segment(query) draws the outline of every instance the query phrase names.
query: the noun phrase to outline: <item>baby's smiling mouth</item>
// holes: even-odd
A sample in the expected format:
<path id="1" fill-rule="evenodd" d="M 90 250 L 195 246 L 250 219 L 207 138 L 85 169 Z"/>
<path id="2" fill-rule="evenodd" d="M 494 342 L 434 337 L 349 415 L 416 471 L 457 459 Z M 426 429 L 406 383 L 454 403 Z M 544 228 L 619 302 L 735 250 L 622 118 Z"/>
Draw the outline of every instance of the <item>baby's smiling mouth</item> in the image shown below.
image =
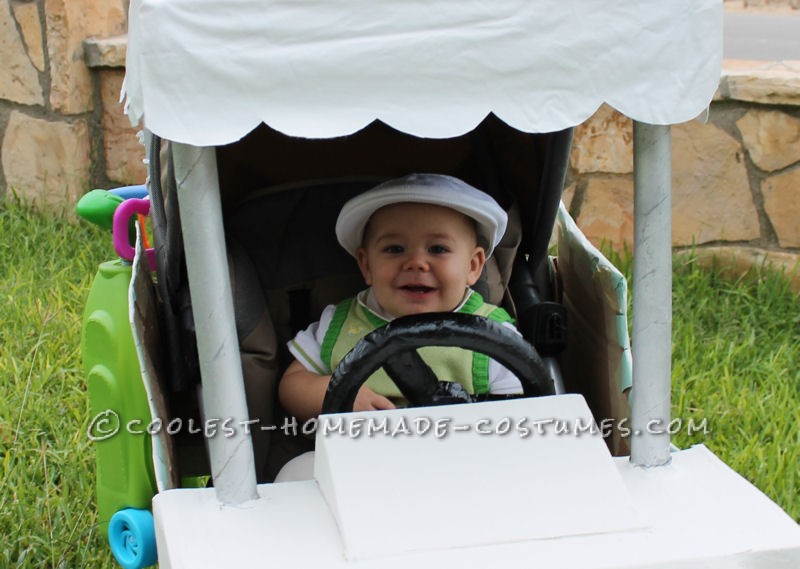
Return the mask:
<path id="1" fill-rule="evenodd" d="M 423 294 L 431 292 L 435 290 L 434 288 L 425 285 L 415 284 L 405 285 L 400 288 L 406 291 L 417 294 Z"/>

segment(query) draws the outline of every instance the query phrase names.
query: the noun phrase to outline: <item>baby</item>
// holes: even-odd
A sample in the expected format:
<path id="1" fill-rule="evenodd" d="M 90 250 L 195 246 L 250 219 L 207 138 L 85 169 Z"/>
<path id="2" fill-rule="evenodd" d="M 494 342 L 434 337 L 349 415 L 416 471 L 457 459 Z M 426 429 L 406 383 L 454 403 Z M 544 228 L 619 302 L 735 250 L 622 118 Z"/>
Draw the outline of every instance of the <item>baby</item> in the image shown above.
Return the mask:
<path id="1" fill-rule="evenodd" d="M 319 414 L 333 369 L 363 336 L 397 317 L 430 312 L 461 312 L 480 315 L 513 327 L 513 320 L 503 309 L 484 302 L 480 295 L 470 288 L 479 278 L 486 261 L 505 232 L 507 218 L 503 209 L 489 196 L 458 179 L 446 175 L 415 174 L 386 182 L 348 201 L 341 210 L 336 225 L 337 240 L 356 260 L 368 288 L 352 298 L 325 308 L 320 319 L 289 342 L 288 347 L 295 358 L 282 377 L 279 388 L 280 399 L 285 409 L 303 421 Z M 519 380 L 500 364 L 484 355 L 459 348 L 426 347 L 419 350 L 420 355 L 442 381 L 459 381 L 469 393 L 517 394 L 522 392 Z M 354 411 L 390 409 L 403 398 L 398 389 L 383 371 L 379 369 L 361 388 L 355 400 Z"/>

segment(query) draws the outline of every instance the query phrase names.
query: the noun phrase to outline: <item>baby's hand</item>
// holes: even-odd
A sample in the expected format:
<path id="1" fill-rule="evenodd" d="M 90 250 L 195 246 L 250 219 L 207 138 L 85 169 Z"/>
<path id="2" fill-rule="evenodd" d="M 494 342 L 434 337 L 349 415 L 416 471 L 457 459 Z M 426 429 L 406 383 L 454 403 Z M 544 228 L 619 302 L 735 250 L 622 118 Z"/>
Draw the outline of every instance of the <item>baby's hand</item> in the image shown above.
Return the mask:
<path id="1" fill-rule="evenodd" d="M 383 396 L 377 394 L 366 386 L 362 386 L 359 390 L 354 403 L 353 411 L 362 411 L 381 410 L 394 409 L 395 405 L 390 400 Z"/>

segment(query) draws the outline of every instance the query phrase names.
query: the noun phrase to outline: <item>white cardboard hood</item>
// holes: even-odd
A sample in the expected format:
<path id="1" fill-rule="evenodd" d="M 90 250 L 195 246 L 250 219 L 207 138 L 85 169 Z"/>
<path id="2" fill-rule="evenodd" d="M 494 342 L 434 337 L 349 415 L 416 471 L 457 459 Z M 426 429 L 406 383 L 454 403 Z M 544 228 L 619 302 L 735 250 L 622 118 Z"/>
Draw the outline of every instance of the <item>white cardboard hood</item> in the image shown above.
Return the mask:
<path id="1" fill-rule="evenodd" d="M 263 122 L 284 133 L 300 137 L 323 138 L 351 134 L 377 119 L 409 134 L 432 138 L 452 137 L 470 131 L 491 111 L 514 128 L 528 132 L 550 132 L 582 123 L 604 102 L 636 120 L 653 124 L 672 124 L 691 120 L 705 111 L 718 85 L 722 58 L 722 0 L 391 0 L 131 0 L 125 90 L 130 119 L 167 139 L 199 146 L 219 145 L 235 141 Z"/>

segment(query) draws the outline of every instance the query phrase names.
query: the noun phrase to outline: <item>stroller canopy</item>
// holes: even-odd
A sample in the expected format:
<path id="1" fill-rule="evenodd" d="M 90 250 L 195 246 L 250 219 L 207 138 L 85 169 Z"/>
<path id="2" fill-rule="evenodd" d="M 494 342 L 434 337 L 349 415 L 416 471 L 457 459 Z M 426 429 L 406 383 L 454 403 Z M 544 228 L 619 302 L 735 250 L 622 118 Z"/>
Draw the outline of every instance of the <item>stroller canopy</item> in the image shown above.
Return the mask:
<path id="1" fill-rule="evenodd" d="M 637 121 L 653 124 L 672 124 L 690 120 L 704 112 L 718 85 L 722 54 L 722 2 L 718 0 L 537 0 L 443 0 L 343 0 L 334 2 L 322 0 L 131 0 L 125 92 L 130 119 L 164 138 L 197 146 L 223 145 L 239 139 L 263 122 L 291 137 L 324 138 L 348 135 L 377 120 L 405 133 L 428 138 L 447 138 L 469 132 L 490 113 L 523 132 L 553 132 L 582 123 L 604 102 Z"/>

